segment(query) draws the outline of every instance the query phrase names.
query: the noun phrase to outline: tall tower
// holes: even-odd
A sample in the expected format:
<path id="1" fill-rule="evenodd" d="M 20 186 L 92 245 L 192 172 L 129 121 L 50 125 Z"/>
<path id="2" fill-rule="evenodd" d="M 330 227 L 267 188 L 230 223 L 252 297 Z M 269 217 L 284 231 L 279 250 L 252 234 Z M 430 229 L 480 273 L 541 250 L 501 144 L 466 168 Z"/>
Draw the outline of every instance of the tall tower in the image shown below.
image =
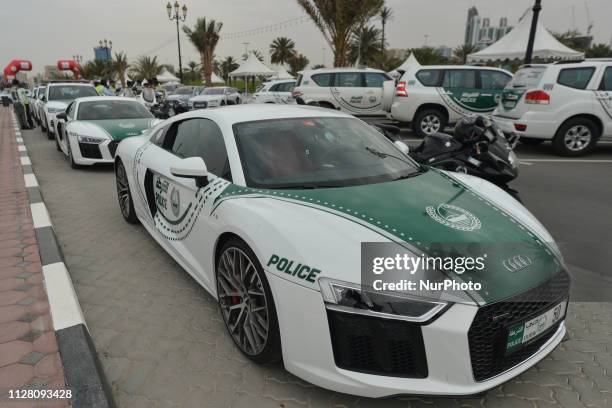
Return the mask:
<path id="1" fill-rule="evenodd" d="M 464 44 L 472 44 L 474 39 L 474 33 L 480 28 L 475 26 L 477 25 L 478 13 L 477 7 L 473 6 L 468 11 L 467 19 L 466 24 Z"/>

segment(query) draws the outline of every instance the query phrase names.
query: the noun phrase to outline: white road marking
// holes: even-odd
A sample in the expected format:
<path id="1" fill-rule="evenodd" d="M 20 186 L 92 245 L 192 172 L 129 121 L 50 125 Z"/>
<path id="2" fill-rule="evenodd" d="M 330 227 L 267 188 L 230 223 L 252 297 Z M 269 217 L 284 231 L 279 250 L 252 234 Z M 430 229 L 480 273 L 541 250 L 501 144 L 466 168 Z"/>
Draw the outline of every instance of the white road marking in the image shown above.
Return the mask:
<path id="1" fill-rule="evenodd" d="M 50 219 L 49 214 L 44 203 L 38 203 L 30 204 L 32 215 L 34 228 L 40 228 L 45 227 L 52 226 Z"/>
<path id="2" fill-rule="evenodd" d="M 26 174 L 24 175 L 25 187 L 27 188 L 31 187 L 35 187 L 39 186 L 39 185 L 36 178 L 34 174 Z"/>
<path id="3" fill-rule="evenodd" d="M 30 165 L 32 164 L 30 158 L 26 156 L 27 157 L 21 157 L 21 165 L 25 166 L 26 165 Z"/>
<path id="4" fill-rule="evenodd" d="M 18 145 L 18 151 L 22 152 L 27 151 L 27 147 L 26 149 L 25 145 Z"/>
<path id="5" fill-rule="evenodd" d="M 21 137 L 16 137 L 16 142 L 19 143 L 23 144 L 24 142 L 23 138 Z"/>
<path id="6" fill-rule="evenodd" d="M 55 331 L 81 324 L 85 324 L 85 320 L 80 305 L 67 269 L 63 262 L 42 266 L 45 283 L 54 329 Z"/>

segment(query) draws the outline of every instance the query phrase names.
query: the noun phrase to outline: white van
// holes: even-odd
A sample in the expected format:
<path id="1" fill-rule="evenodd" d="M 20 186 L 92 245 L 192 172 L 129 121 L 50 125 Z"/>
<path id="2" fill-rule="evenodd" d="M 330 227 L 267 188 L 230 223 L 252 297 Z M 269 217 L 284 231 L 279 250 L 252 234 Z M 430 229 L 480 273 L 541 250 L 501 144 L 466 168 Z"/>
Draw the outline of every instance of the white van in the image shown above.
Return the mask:
<path id="1" fill-rule="evenodd" d="M 605 60 L 587 60 L 576 62 L 563 62 L 552 64 L 535 64 L 523 66 L 504 90 L 501 102 L 492 117 L 505 132 L 516 132 L 521 135 L 521 141 L 534 144 L 551 139 L 554 150 L 559 154 L 569 156 L 576 156 L 588 153 L 600 139 L 612 139 L 612 59 Z"/>
<path id="2" fill-rule="evenodd" d="M 366 68 L 336 68 L 332 69 L 320 69 L 303 71 L 299 73 L 296 87 L 292 93 L 298 104 L 315 105 L 340 110 L 354 115 L 369 116 L 380 116 L 386 114 L 382 106 L 383 87 L 386 82 L 393 84 L 393 79 L 389 76 L 384 71 Z"/>
<path id="3" fill-rule="evenodd" d="M 470 114 L 491 114 L 501 98 L 501 94 L 505 86 L 512 78 L 512 73 L 501 69 L 486 67 L 443 65 L 441 66 L 415 66 L 404 73 L 400 79 L 390 103 L 390 96 L 385 96 L 385 107 L 390 112 L 388 118 L 401 122 L 411 123 L 414 132 L 420 137 L 443 131 L 447 125 L 455 123 L 463 117 Z"/>

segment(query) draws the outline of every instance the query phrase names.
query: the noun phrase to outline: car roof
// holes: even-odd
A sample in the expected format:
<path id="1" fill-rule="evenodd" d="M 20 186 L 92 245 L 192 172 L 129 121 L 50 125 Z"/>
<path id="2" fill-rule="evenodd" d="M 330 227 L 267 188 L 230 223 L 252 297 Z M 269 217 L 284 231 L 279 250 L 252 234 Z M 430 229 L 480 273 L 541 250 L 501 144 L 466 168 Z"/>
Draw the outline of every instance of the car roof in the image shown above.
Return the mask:
<path id="1" fill-rule="evenodd" d="M 68 81 L 64 82 L 49 82 L 47 85 L 47 87 L 54 86 L 63 86 L 67 85 L 78 86 L 88 86 L 93 87 L 93 85 L 89 83 L 77 82 L 73 82 Z"/>
<path id="2" fill-rule="evenodd" d="M 332 109 L 301 105 L 256 104 L 246 104 L 227 106 L 222 108 L 198 110 L 179 115 L 183 119 L 202 117 L 225 123 L 231 126 L 236 123 L 264 120 L 282 119 L 312 117 L 332 117 L 353 118 L 353 116 Z"/>
<path id="3" fill-rule="evenodd" d="M 385 71 L 377 69 L 369 68 L 356 68 L 346 67 L 344 68 L 323 68 L 312 70 L 308 70 L 300 71 L 299 74 L 305 75 L 309 74 L 320 73 L 325 73 L 348 72 L 374 72 L 385 73 Z"/>
<path id="4" fill-rule="evenodd" d="M 508 72 L 501 68 L 485 66 L 469 65 L 424 65 L 422 66 L 414 66 L 415 70 L 428 69 L 467 69 L 475 69 L 490 70 L 501 71 Z"/>
<path id="5" fill-rule="evenodd" d="M 81 102 L 102 101 L 114 101 L 112 100 L 121 101 L 129 101 L 139 103 L 136 99 L 117 96 L 90 96 L 88 97 L 84 97 L 78 98 L 74 101 Z"/>

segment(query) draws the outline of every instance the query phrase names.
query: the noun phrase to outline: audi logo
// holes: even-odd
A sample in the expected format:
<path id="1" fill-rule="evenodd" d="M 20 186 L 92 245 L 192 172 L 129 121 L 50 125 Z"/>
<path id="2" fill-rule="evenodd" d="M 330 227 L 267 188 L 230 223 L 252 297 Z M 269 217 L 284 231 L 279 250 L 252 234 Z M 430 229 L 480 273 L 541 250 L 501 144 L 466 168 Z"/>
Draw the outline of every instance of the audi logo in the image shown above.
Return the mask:
<path id="1" fill-rule="evenodd" d="M 517 255 L 503 261 L 502 263 L 505 268 L 510 272 L 517 272 L 526 268 L 531 265 L 532 265 L 533 261 L 527 256 L 521 255 Z"/>

